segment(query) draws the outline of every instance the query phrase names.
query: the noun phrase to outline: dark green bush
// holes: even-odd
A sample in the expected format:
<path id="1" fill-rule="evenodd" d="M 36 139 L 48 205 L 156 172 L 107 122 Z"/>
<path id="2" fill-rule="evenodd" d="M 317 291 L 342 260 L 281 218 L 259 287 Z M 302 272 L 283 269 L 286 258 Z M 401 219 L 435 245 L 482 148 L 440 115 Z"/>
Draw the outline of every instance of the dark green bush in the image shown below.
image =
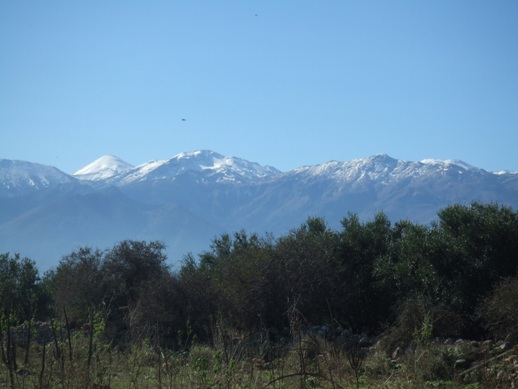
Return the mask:
<path id="1" fill-rule="evenodd" d="M 480 315 L 486 328 L 494 339 L 503 339 L 508 340 L 514 343 L 518 342 L 518 277 L 514 277 L 503 281 L 498 284 L 491 295 L 482 301 L 478 309 Z"/>

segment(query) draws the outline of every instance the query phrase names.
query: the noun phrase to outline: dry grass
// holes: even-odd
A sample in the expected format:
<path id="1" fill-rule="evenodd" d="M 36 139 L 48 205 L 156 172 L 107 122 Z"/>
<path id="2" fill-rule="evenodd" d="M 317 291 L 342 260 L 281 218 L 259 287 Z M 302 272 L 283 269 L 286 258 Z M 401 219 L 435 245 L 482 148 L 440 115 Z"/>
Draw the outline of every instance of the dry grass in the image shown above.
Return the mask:
<path id="1" fill-rule="evenodd" d="M 277 357 L 266 361 L 258 348 L 255 354 L 243 339 L 234 339 L 232 343 L 220 344 L 216 347 L 196 344 L 187 351 L 177 352 L 162 349 L 146 341 L 137 342 L 130 347 L 122 349 L 105 344 L 99 339 L 94 339 L 90 348 L 90 335 L 79 332 L 72 335 L 69 343 L 67 337 L 42 345 L 31 343 L 28 365 L 21 366 L 22 347 L 18 351 L 17 371 L 10 372 L 5 363 L 0 366 L 0 388 L 90 388 L 94 389 L 139 388 L 385 388 L 459 388 L 510 387 L 516 378 L 516 368 L 517 352 L 511 352 L 506 360 L 499 360 L 462 379 L 457 377 L 452 364 L 457 356 L 451 347 L 434 345 L 418 348 L 394 361 L 380 350 L 370 350 L 359 366 L 352 364 L 350 356 L 334 344 L 311 334 L 294 337 L 292 343 L 277 351 Z"/>

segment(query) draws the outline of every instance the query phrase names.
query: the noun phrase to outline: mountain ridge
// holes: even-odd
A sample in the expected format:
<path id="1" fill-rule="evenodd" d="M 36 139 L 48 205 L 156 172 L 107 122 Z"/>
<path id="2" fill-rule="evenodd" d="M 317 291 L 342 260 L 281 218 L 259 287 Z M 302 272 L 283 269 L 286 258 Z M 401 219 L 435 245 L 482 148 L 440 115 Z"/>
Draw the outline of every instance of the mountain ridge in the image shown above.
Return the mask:
<path id="1" fill-rule="evenodd" d="M 48 189 L 55 186 L 74 183 L 76 179 L 53 166 L 30 162 L 17 160 L 0 159 L 0 195 L 18 196 L 23 195 L 32 190 Z"/>
<path id="2" fill-rule="evenodd" d="M 490 172 L 456 160 L 424 159 L 420 161 L 402 161 L 383 154 L 343 162 L 331 161 L 311 166 L 304 166 L 285 172 L 240 158 L 224 156 L 209 150 L 199 150 L 194 152 L 180 153 L 168 160 L 157 160 L 134 166 L 114 156 L 104 156 L 69 175 L 53 167 L 27 162 L 0 160 L 0 250 L 18 251 L 50 266 L 55 265 L 61 256 L 83 244 L 102 246 L 124 239 L 162 240 L 168 245 L 169 255 L 175 262 L 188 252 L 199 252 L 207 248 L 215 236 L 244 229 L 259 233 L 285 234 L 312 216 L 323 217 L 331 228 L 340 228 L 340 220 L 351 211 L 363 219 L 372 218 L 376 212 L 383 211 L 393 222 L 404 219 L 425 223 L 433 221 L 440 209 L 453 203 L 494 202 L 518 208 L 518 174 L 513 172 Z"/>

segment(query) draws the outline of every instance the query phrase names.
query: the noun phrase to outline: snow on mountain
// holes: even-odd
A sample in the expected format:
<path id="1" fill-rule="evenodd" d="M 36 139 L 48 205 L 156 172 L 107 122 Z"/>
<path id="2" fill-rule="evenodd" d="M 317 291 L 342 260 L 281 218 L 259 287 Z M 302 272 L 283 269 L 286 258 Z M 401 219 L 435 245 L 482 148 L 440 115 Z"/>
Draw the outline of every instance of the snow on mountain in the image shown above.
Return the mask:
<path id="1" fill-rule="evenodd" d="M 132 168 L 132 165 L 113 155 L 105 155 L 75 172 L 72 175 L 77 178 L 82 180 L 97 181 L 105 180 L 125 172 Z"/>
<path id="2" fill-rule="evenodd" d="M 132 182 L 136 182 L 144 180 L 145 178 L 158 168 L 167 162 L 167 160 L 153 160 L 137 166 L 126 171 L 117 176 L 112 177 L 110 181 L 116 184 L 121 185 L 127 184 Z"/>
<path id="3" fill-rule="evenodd" d="M 176 165 L 181 166 L 180 170 L 189 170 L 206 172 L 215 177 L 218 182 L 224 182 L 247 181 L 251 180 L 279 174 L 281 172 L 272 167 L 259 165 L 258 163 L 252 162 L 239 158 L 226 156 L 207 150 L 194 151 L 196 152 L 178 154 L 168 162 L 172 165 Z"/>
<path id="4" fill-rule="evenodd" d="M 372 157 L 352 160 L 347 162 L 331 161 L 323 164 L 301 168 L 294 171 L 298 174 L 304 174 L 315 177 L 328 177 L 338 182 L 345 183 L 372 181 L 385 181 L 387 177 L 398 165 L 401 162 L 394 159 L 385 154 L 379 154 Z"/>
<path id="5" fill-rule="evenodd" d="M 168 160 L 161 160 L 149 162 L 128 170 L 114 178 L 114 183 L 121 185 L 125 185 L 136 182 L 168 180 L 173 180 L 182 175 L 187 174 L 196 174 L 198 182 L 213 182 L 224 183 L 251 182 L 249 181 L 279 174 L 281 172 L 272 167 L 259 165 L 258 163 L 250 162 L 240 158 L 226 156 L 207 150 L 199 150 L 193 152 L 181 153 Z"/>
<path id="6" fill-rule="evenodd" d="M 471 170 L 471 171 L 476 170 L 482 170 L 464 162 L 459 160 L 454 160 L 450 159 L 446 160 L 428 159 L 425 159 L 419 162 L 423 163 L 422 164 L 435 166 L 440 167 L 444 170 L 451 169 L 461 169 L 466 171 Z"/>
<path id="7" fill-rule="evenodd" d="M 314 166 L 304 166 L 286 174 L 302 177 L 306 179 L 331 179 L 341 186 L 346 185 L 355 188 L 359 188 L 371 186 L 380 187 L 399 183 L 410 179 L 419 180 L 441 176 L 448 174 L 452 175 L 466 173 L 474 174 L 489 173 L 482 169 L 477 168 L 459 160 L 448 160 L 426 159 L 419 161 L 406 161 L 394 159 L 386 154 L 380 154 L 365 158 L 357 159 L 345 162 L 332 161 Z"/>
<path id="8" fill-rule="evenodd" d="M 406 161 L 394 159 L 386 154 L 379 154 L 366 158 L 357 159 L 345 162 L 332 161 L 312 166 L 303 166 L 286 173 L 269 166 L 265 166 L 239 158 L 222 155 L 209 150 L 200 150 L 181 153 L 168 160 L 154 160 L 135 167 L 113 156 L 105 156 L 86 166 L 73 174 L 75 178 L 119 186 L 152 181 L 172 181 L 188 174 L 195 182 L 240 183 L 248 183 L 271 179 L 280 180 L 291 177 L 305 181 L 329 179 L 341 186 L 346 185 L 358 189 L 374 186 L 378 187 L 398 183 L 409 179 L 418 180 L 433 176 L 437 177 L 447 174 L 452 175 L 466 173 L 475 174 L 490 173 L 458 160 L 423 159 L 422 161 Z"/>
<path id="9" fill-rule="evenodd" d="M 11 160 L 0 159 L 0 192 L 8 197 L 22 195 L 32 191 L 44 189 L 63 184 L 69 184 L 75 182 L 74 178 L 61 171 L 54 167 L 25 161 Z"/>

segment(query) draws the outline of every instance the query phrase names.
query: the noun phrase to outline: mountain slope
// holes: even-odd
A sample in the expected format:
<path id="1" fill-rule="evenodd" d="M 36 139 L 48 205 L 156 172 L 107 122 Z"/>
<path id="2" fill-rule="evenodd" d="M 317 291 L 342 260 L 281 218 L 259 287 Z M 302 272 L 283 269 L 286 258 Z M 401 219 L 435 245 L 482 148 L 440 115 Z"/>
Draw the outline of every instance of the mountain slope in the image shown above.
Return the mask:
<path id="1" fill-rule="evenodd" d="M 303 167 L 287 173 L 276 181 L 274 190 L 260 189 L 257 197 L 237 212 L 243 215 L 250 215 L 254 209 L 260 209 L 262 203 L 268 203 L 267 208 L 276 210 L 268 215 L 276 217 L 268 223 L 275 223 L 288 220 L 294 222 L 298 214 L 324 216 L 331 225 L 339 227 L 339 220 L 349 212 L 357 213 L 364 218 L 371 218 L 376 212 L 383 211 L 393 220 L 408 219 L 420 222 L 428 222 L 432 220 L 439 209 L 453 203 L 468 203 L 472 201 L 492 202 L 496 201 L 517 206 L 518 200 L 517 193 L 501 182 L 501 177 L 489 172 L 468 165 L 464 163 L 451 161 L 435 161 L 411 162 L 395 160 L 386 155 L 378 155 L 372 157 L 346 162 L 338 162 L 334 161 L 315 166 Z"/>
<path id="2" fill-rule="evenodd" d="M 75 184 L 76 180 L 72 177 L 54 167 L 24 161 L 0 159 L 0 197 L 12 197 L 25 195 L 40 190 L 54 188 L 61 185 Z"/>
<path id="3" fill-rule="evenodd" d="M 277 169 L 268 166 L 264 167 L 256 163 L 250 162 L 240 158 L 224 156 L 209 150 L 202 150 L 188 153 L 181 153 L 170 159 L 171 160 L 153 161 L 138 166 L 119 175 L 109 182 L 118 185 L 126 185 L 137 182 L 141 182 L 161 180 L 173 180 L 182 175 L 187 174 L 197 178 L 197 182 L 218 182 L 241 183 L 276 175 L 280 173 Z"/>
<path id="4" fill-rule="evenodd" d="M 110 247 L 117 242 L 126 239 L 161 240 L 167 243 L 170 257 L 177 261 L 193 247 L 208 247 L 211 238 L 215 236 L 218 230 L 180 206 L 172 204 L 157 206 L 143 204 L 129 198 L 116 188 L 110 188 L 84 194 L 75 194 L 46 201 L 22 212 L 4 223 L 0 223 L 0 247 L 2 251 L 18 252 L 38 260 L 38 264 L 45 269 L 55 265 L 63 255 L 81 246 L 90 246 L 102 248 Z"/>

